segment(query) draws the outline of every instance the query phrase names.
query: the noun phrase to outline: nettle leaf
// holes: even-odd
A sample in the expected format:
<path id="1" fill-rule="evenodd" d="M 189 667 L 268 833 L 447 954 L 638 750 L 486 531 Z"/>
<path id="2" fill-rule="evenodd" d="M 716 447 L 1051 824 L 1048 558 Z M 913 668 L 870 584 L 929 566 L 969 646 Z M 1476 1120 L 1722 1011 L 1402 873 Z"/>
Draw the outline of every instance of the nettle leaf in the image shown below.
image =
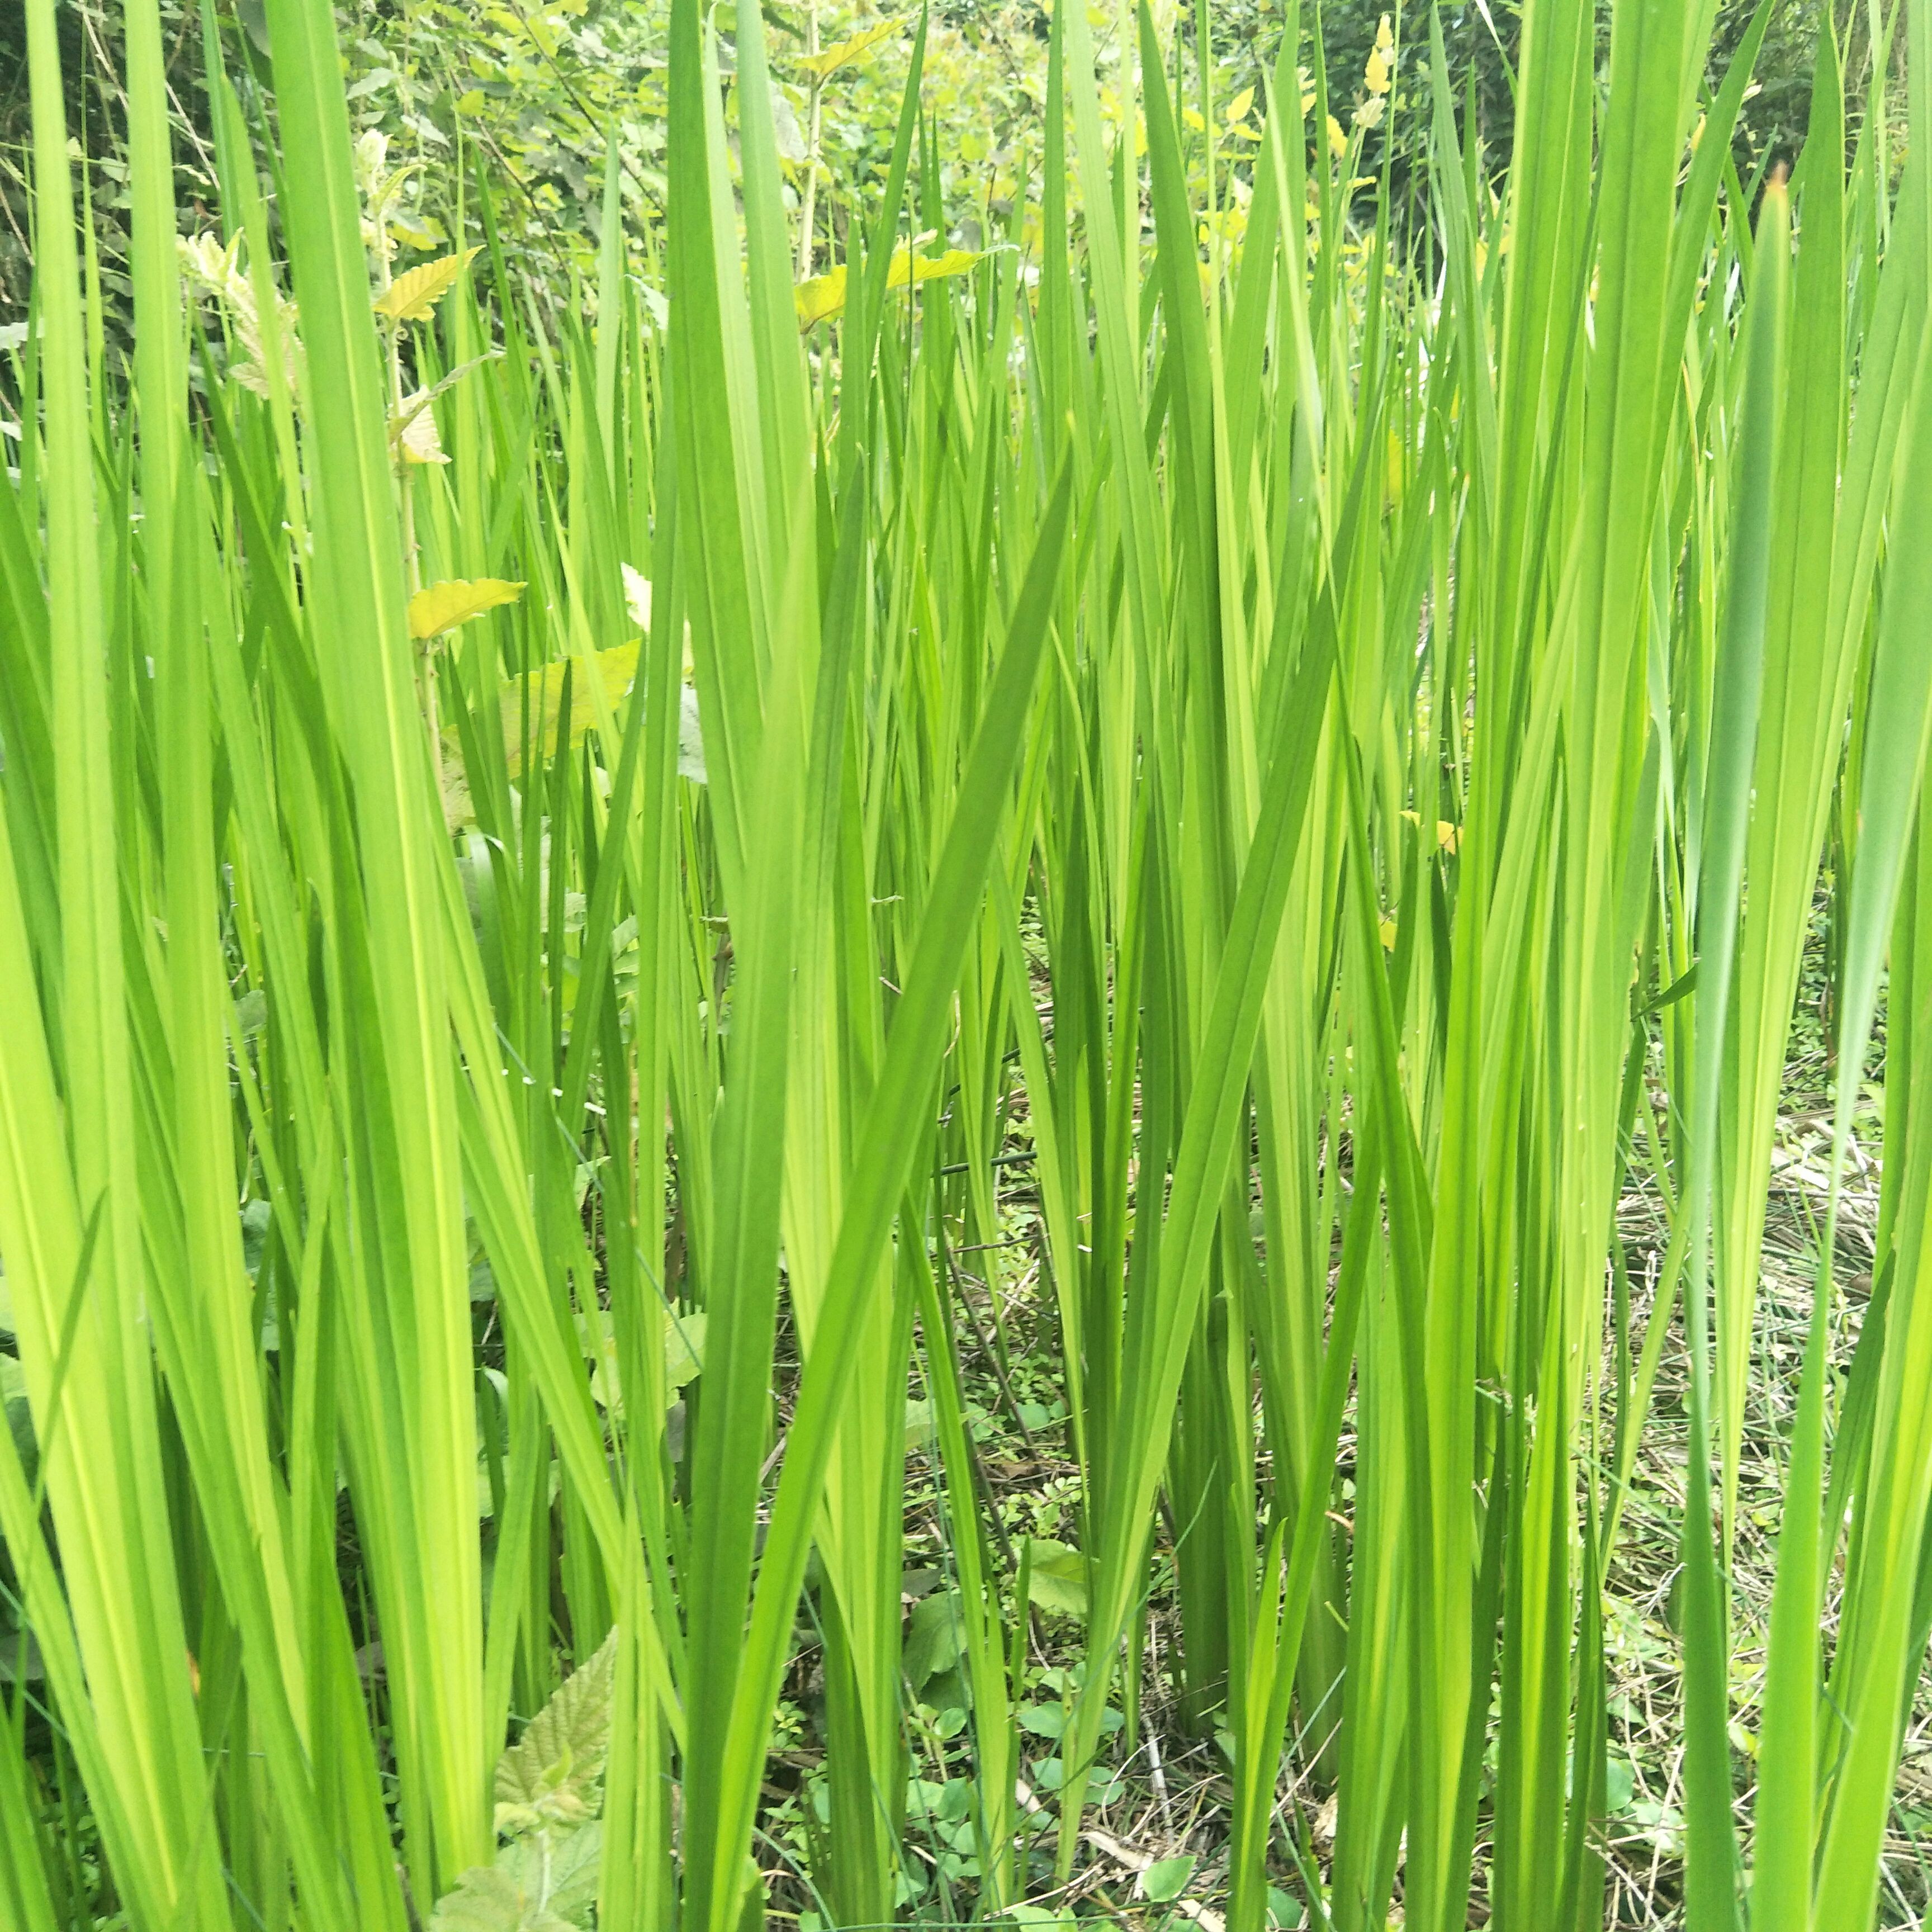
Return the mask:
<path id="1" fill-rule="evenodd" d="M 538 1900 L 544 1912 L 575 1926 L 586 1926 L 596 1898 L 602 1838 L 602 1821 L 594 1821 L 568 1832 L 544 1832 L 514 1840 L 500 1852 L 496 1869 L 510 1874 L 526 1898 Z"/>
<path id="2" fill-rule="evenodd" d="M 516 602 L 526 586 L 524 583 L 485 578 L 476 580 L 448 580 L 426 586 L 411 597 L 407 610 L 411 638 L 422 642 L 457 626 L 491 608 Z"/>
<path id="3" fill-rule="evenodd" d="M 534 1900 L 519 1876 L 500 1865 L 470 1868 L 460 1874 L 455 1888 L 437 1901 L 430 1921 L 430 1932 L 575 1932 L 572 1922 Z"/>
<path id="4" fill-rule="evenodd" d="M 596 1653 L 568 1678 L 500 1760 L 495 1772 L 496 1828 L 502 1834 L 514 1836 L 552 1826 L 582 1825 L 592 1816 L 596 1784 L 602 1772 L 608 1748 L 617 1631 L 614 1628 Z"/>
<path id="5" fill-rule="evenodd" d="M 373 303 L 376 312 L 395 321 L 427 321 L 431 318 L 435 304 L 454 284 L 479 249 L 475 248 L 411 268 L 398 278 Z"/>

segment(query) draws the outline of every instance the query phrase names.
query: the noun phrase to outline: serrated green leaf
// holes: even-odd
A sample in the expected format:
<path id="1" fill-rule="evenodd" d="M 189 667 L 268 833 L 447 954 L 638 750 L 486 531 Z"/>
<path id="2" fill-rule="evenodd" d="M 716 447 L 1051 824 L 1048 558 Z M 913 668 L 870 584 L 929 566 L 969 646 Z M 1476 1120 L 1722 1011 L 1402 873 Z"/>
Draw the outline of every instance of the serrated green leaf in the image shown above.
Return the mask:
<path id="1" fill-rule="evenodd" d="M 456 1888 L 437 1901 L 430 1922 L 432 1932 L 574 1932 L 571 1922 L 533 1901 L 519 1875 L 501 1866 L 470 1868 L 460 1874 Z"/>
<path id="2" fill-rule="evenodd" d="M 453 285 L 479 249 L 475 248 L 413 268 L 397 278 L 373 303 L 376 312 L 394 321 L 427 321 L 431 317 L 436 304 Z"/>
<path id="3" fill-rule="evenodd" d="M 574 1831 L 542 1832 L 513 1841 L 500 1852 L 496 1868 L 512 1876 L 526 1898 L 538 1900 L 543 1910 L 575 1926 L 586 1926 L 596 1898 L 603 1834 L 602 1822 L 595 1820 Z"/>
<path id="4" fill-rule="evenodd" d="M 565 1682 L 497 1763 L 494 1780 L 496 1828 L 506 1834 L 520 1834 L 548 1825 L 577 1826 L 590 1818 L 593 1788 L 602 1771 L 608 1744 L 617 1634 L 614 1628 L 595 1654 Z"/>

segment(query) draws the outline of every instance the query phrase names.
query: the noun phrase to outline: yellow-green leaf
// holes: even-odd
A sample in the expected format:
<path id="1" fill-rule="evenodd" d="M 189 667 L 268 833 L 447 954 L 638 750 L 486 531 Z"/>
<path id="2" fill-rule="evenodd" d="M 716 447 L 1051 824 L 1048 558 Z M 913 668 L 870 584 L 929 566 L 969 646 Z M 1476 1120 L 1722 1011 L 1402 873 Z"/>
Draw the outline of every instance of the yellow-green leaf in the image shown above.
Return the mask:
<path id="1" fill-rule="evenodd" d="M 389 235 L 420 250 L 426 250 L 448 239 L 446 230 L 433 217 L 424 216 L 410 210 L 391 210 L 386 219 Z"/>
<path id="2" fill-rule="evenodd" d="M 500 713 L 506 770 L 512 781 L 522 776 L 526 705 L 530 741 L 539 757 L 549 757 L 555 748 L 566 665 L 560 661 L 506 682 L 500 697 Z M 592 663 L 620 726 L 625 718 L 638 664 L 640 644 L 634 640 L 592 654 Z M 700 784 L 708 779 L 694 692 L 687 683 L 681 688 L 678 769 L 682 776 Z M 598 709 L 591 685 L 578 663 L 572 681 L 572 705 L 566 730 L 567 744 L 574 749 L 598 724 Z M 452 824 L 467 821 L 473 809 L 467 785 L 454 776 L 455 766 L 446 766 L 448 811 Z M 460 760 L 460 737 L 453 726 L 446 728 L 442 736 L 447 758 Z"/>
<path id="3" fill-rule="evenodd" d="M 525 693 L 528 690 L 529 727 L 532 745 L 546 758 L 554 750 L 567 664 L 561 660 L 506 684 L 500 698 L 503 741 L 508 768 L 512 778 L 520 774 L 524 743 Z M 595 653 L 593 661 L 613 713 L 621 719 L 637 671 L 640 645 L 636 640 Z M 574 747 L 596 724 L 598 713 L 593 692 L 579 664 L 574 676 L 567 742 Z"/>
<path id="4" fill-rule="evenodd" d="M 903 248 L 895 254 L 888 274 L 887 286 L 890 290 L 962 275 L 975 268 L 987 252 L 952 249 L 938 256 L 914 256 Z M 847 295 L 848 270 L 842 264 L 826 274 L 797 285 L 794 292 L 801 332 L 836 314 L 844 307 Z"/>
<path id="5" fill-rule="evenodd" d="M 955 277 L 970 272 L 984 258 L 984 252 L 952 249 L 937 257 L 922 256 L 914 258 L 902 250 L 896 255 L 888 275 L 888 288 L 898 288 L 932 280 Z"/>
<path id="6" fill-rule="evenodd" d="M 818 55 L 802 56 L 798 64 L 807 72 L 821 82 L 840 68 L 896 32 L 900 22 L 896 19 L 886 19 Z"/>
<path id="7" fill-rule="evenodd" d="M 842 309 L 846 298 L 847 268 L 842 264 L 824 275 L 810 279 L 796 286 L 794 293 L 801 333 Z"/>
<path id="8" fill-rule="evenodd" d="M 1460 841 L 1460 827 L 1452 821 L 1438 820 L 1435 828 L 1438 844 L 1444 851 L 1453 854 L 1457 851 Z M 1422 823 L 1419 813 L 1413 810 L 1405 809 L 1401 814 L 1403 819 L 1420 829 Z"/>
<path id="9" fill-rule="evenodd" d="M 453 285 L 478 249 L 474 248 L 412 268 L 398 278 L 373 303 L 376 312 L 395 321 L 424 321 L 430 319 L 435 304 Z"/>
<path id="10" fill-rule="evenodd" d="M 493 608 L 515 602 L 526 586 L 524 583 L 485 578 L 472 580 L 449 579 L 425 587 L 410 598 L 408 614 L 411 636 L 420 642 L 456 626 Z"/>

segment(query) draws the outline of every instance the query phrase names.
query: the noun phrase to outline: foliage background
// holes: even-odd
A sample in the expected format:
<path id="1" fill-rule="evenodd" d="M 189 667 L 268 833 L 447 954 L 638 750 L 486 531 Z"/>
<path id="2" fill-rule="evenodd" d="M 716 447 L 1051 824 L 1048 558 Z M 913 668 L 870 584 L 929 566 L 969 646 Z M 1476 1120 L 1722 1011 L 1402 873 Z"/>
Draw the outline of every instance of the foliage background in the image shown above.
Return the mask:
<path id="1" fill-rule="evenodd" d="M 390 137 L 392 158 L 417 164 L 397 224 L 404 242 L 440 250 L 460 225 L 472 242 L 483 238 L 477 184 L 484 184 L 511 260 L 543 301 L 566 302 L 594 272 L 608 151 L 620 158 L 632 267 L 648 287 L 656 285 L 654 237 L 664 191 L 665 4 L 656 0 L 377 0 L 338 8 L 353 112 Z M 938 0 L 932 16 L 923 101 L 953 240 L 970 245 L 1007 230 L 1016 202 L 1031 226 L 1049 15 L 1037 0 Z M 898 15 L 906 26 L 837 70 L 820 89 L 819 266 L 842 244 L 848 206 L 875 184 L 886 162 L 916 10 L 856 0 L 775 0 L 766 8 L 791 126 L 780 128 L 793 194 L 803 185 L 812 92 L 802 58 Z M 186 232 L 207 226 L 213 188 L 200 45 L 211 34 L 253 109 L 268 88 L 267 28 L 257 0 L 162 0 L 177 126 L 178 201 Z M 125 304 L 125 172 L 118 154 L 124 120 L 118 10 L 107 0 L 70 0 L 61 14 L 70 117 L 94 160 L 92 208 L 103 288 L 115 309 Z M 1772 15 L 1734 155 L 1741 180 L 1796 154 L 1805 123 L 1822 0 L 1769 0 Z M 1510 0 L 1446 0 L 1441 20 L 1454 80 L 1473 105 L 1484 167 L 1498 173 L 1508 159 L 1520 13 Z M 24 25 L 21 9 L 0 7 L 0 322 L 19 321 L 26 300 L 29 248 Z M 1260 84 L 1278 56 L 1281 14 L 1272 0 L 1156 0 L 1157 25 L 1177 26 L 1190 52 L 1207 22 L 1216 101 L 1226 104 Z M 1426 142 L 1426 118 L 1410 111 L 1426 82 L 1426 14 L 1395 15 L 1400 39 L 1390 116 L 1364 140 L 1364 175 L 1378 172 L 1386 143 L 1398 203 Z M 1307 62 L 1318 32 L 1346 122 L 1384 12 L 1382 0 L 1330 0 L 1310 22 Z M 1855 138 L 1868 101 L 1872 15 L 1854 4 L 1840 20 L 1850 88 L 1848 134 Z M 1713 70 L 1720 73 L 1751 18 L 1755 0 L 1720 0 Z M 1090 6 L 1099 40 L 1113 38 L 1114 7 Z M 1189 99 L 1198 96 L 1198 69 L 1184 80 Z"/>

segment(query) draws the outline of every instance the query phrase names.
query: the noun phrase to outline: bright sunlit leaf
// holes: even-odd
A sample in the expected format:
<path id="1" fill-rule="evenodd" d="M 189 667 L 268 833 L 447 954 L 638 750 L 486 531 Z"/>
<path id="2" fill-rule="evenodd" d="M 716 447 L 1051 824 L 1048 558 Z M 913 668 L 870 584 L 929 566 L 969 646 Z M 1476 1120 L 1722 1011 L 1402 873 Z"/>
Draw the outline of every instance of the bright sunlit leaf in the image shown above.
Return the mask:
<path id="1" fill-rule="evenodd" d="M 526 586 L 524 583 L 486 578 L 471 580 L 448 580 L 426 586 L 410 598 L 409 620 L 411 636 L 419 641 L 428 640 L 490 609 L 516 602 Z"/>
<path id="2" fill-rule="evenodd" d="M 429 392 L 423 391 L 406 400 L 401 413 L 391 424 L 392 437 L 408 461 L 416 464 L 446 464 L 448 459 L 442 450 Z"/>
<path id="3" fill-rule="evenodd" d="M 473 248 L 410 269 L 398 278 L 373 302 L 376 312 L 394 321 L 427 321 L 431 317 L 436 303 L 452 288 L 479 248 Z"/>
<path id="4" fill-rule="evenodd" d="M 646 631 L 650 626 L 652 604 L 652 587 L 650 580 L 626 562 L 620 566 L 626 611 L 632 622 Z"/>

